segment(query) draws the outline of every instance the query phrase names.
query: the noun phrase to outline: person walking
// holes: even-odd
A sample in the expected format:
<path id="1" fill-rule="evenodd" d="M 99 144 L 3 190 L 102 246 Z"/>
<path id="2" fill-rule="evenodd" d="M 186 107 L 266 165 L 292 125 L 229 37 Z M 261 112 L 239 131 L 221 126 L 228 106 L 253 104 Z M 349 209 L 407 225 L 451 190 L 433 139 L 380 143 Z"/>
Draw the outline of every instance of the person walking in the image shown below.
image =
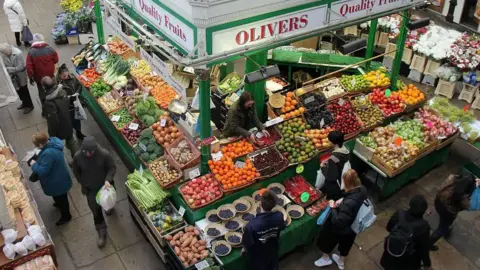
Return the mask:
<path id="1" fill-rule="evenodd" d="M 0 45 L 0 49 L 5 67 L 11 78 L 13 84 L 22 103 L 17 109 L 19 110 L 24 109 L 23 113 L 26 114 L 30 113 L 34 108 L 28 87 L 28 83 L 25 62 L 22 51 L 19 49 L 9 44 L 5 43 Z"/>
<path id="2" fill-rule="evenodd" d="M 77 99 L 72 95 L 76 94 L 80 95 L 82 90 L 82 86 L 74 75 L 71 74 L 65 64 L 62 64 L 59 69 L 57 77 L 57 81 L 60 82 L 68 97 L 70 102 L 70 115 L 73 127 L 76 132 L 76 136 L 78 140 L 83 140 L 85 137 L 81 130 L 81 121 L 75 118 L 75 112 L 73 103 Z"/>
<path id="3" fill-rule="evenodd" d="M 386 270 L 417 270 L 423 266 L 425 270 L 433 270 L 431 266 L 431 262 L 429 254 L 429 240 L 430 228 L 429 224 L 423 217 L 428 207 L 428 203 L 424 197 L 420 195 L 416 195 L 409 201 L 409 210 L 399 210 L 394 213 L 390 219 L 386 228 L 389 233 L 384 243 L 384 252 L 381 259 L 381 265 Z"/>
<path id="4" fill-rule="evenodd" d="M 41 83 L 46 92 L 45 101 L 43 105 L 45 114 L 47 121 L 48 132 L 50 136 L 53 136 L 66 141 L 66 145 L 69 150 L 72 157 L 73 158 L 78 149 L 77 142 L 73 135 L 73 129 L 69 110 L 70 104 L 62 85 L 56 85 L 54 80 L 48 76 L 41 79 Z"/>
<path id="5" fill-rule="evenodd" d="M 55 66 L 58 62 L 58 56 L 57 52 L 44 41 L 43 35 L 37 33 L 33 35 L 33 42 L 31 47 L 28 52 L 26 62 L 27 72 L 31 85 L 37 84 L 38 92 L 40 100 L 42 104 L 45 102 L 45 90 L 41 83 L 41 79 L 46 76 L 49 77 L 54 78 Z M 42 116 L 45 116 L 44 112 L 42 107 Z"/>
<path id="6" fill-rule="evenodd" d="M 328 200 L 332 200 L 336 201 L 342 197 L 341 185 L 341 181 L 343 169 L 345 165 L 349 159 L 349 151 L 344 145 L 344 134 L 339 131 L 333 131 L 328 134 L 328 139 L 334 146 L 334 150 L 333 150 L 330 158 L 326 160 L 321 163 L 321 171 L 325 178 L 325 183 L 321 189 L 324 194 L 326 194 Z"/>
<path id="7" fill-rule="evenodd" d="M 278 253 L 280 232 L 285 228 L 285 223 L 283 215 L 281 212 L 272 212 L 273 207 L 276 205 L 276 194 L 269 190 L 265 190 L 261 195 L 261 200 L 260 204 L 262 212 L 257 214 L 245 227 L 242 242 L 244 250 L 247 254 L 249 269 L 258 270 L 278 270 L 279 268 Z"/>
<path id="8" fill-rule="evenodd" d="M 331 212 L 321 229 L 317 241 L 317 245 L 323 253 L 322 257 L 314 262 L 315 266 L 320 267 L 331 265 L 333 260 L 337 265 L 339 269 L 344 269 L 345 265 L 344 259 L 348 255 L 350 250 L 354 243 L 357 234 L 351 228 L 352 225 L 363 203 L 367 197 L 367 192 L 366 187 L 362 186 L 357 174 L 353 169 L 349 169 L 343 176 L 343 180 L 345 189 L 345 193 L 343 198 L 336 201 L 330 201 Z M 340 256 L 334 253 L 330 259 L 330 255 L 337 244 Z"/>
<path id="9" fill-rule="evenodd" d="M 98 145 L 94 137 L 88 136 L 82 141 L 81 150 L 76 153 L 72 163 L 73 172 L 77 180 L 80 184 L 82 188 L 82 193 L 86 195 L 88 204 L 90 209 L 93 214 L 94 222 L 99 237 L 97 243 L 98 247 L 101 248 L 106 245 L 107 226 L 105 222 L 101 206 L 96 201 L 96 196 L 98 192 L 104 185 L 107 189 L 114 185 L 114 176 L 116 172 L 116 166 L 113 159 L 107 150 Z M 111 214 L 111 210 L 105 213 L 108 215 Z"/>
<path id="10" fill-rule="evenodd" d="M 68 193 L 72 186 L 72 182 L 65 160 L 63 151 L 64 147 L 63 142 L 58 138 L 49 136 L 43 132 L 37 132 L 32 137 L 32 142 L 37 148 L 41 149 L 36 160 L 31 161 L 30 165 L 33 173 L 37 176 L 45 195 L 52 197 L 55 203 L 54 205 L 59 208 L 61 215 L 60 219 L 56 223 L 56 225 L 61 225 L 70 221 L 72 217 L 69 208 Z"/>
<path id="11" fill-rule="evenodd" d="M 431 234 L 430 238 L 431 250 L 435 252 L 439 248 L 434 244 L 442 237 L 448 237 L 451 231 L 451 227 L 459 212 L 470 209 L 470 197 L 474 190 L 476 185 L 480 187 L 480 179 L 476 179 L 470 174 L 465 174 L 461 176 L 451 174 L 440 187 L 440 189 L 436 196 L 434 204 L 436 210 L 439 215 L 439 224 L 436 230 Z"/>
<path id="12" fill-rule="evenodd" d="M 21 41 L 20 39 L 21 35 L 22 30 L 23 32 L 23 27 L 28 25 L 28 21 L 22 5 L 19 0 L 5 0 L 3 5 L 4 11 L 7 16 L 11 31 L 14 32 L 16 43 L 17 46 L 21 46 Z M 29 46 L 28 41 L 24 46 Z"/>

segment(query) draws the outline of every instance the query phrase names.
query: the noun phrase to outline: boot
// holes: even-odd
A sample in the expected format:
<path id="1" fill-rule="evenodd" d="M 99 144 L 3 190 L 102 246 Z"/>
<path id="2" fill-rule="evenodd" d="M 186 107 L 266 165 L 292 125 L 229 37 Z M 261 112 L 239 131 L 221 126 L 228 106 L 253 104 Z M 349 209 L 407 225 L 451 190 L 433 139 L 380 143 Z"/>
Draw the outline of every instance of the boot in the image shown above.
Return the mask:
<path id="1" fill-rule="evenodd" d="M 103 248 L 105 246 L 106 242 L 106 237 L 107 235 L 106 228 L 103 228 L 98 230 L 98 235 L 99 237 L 97 241 L 97 245 L 99 248 Z"/>
<path id="2" fill-rule="evenodd" d="M 81 131 L 77 131 L 76 134 L 77 139 L 81 141 L 86 137 Z"/>
<path id="3" fill-rule="evenodd" d="M 112 208 L 107 211 L 105 211 L 105 213 L 108 217 L 109 216 L 113 213 L 114 209 L 115 208 Z"/>

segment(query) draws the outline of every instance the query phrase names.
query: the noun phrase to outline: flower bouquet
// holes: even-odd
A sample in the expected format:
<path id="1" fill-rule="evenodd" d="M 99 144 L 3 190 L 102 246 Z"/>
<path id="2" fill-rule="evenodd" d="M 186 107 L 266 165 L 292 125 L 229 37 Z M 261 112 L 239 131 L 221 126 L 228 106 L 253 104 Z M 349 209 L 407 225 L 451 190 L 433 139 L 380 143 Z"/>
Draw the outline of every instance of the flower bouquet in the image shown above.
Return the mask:
<path id="1" fill-rule="evenodd" d="M 452 44 L 459 38 L 461 37 L 461 33 L 457 31 L 453 30 L 448 30 L 444 28 L 434 25 L 426 27 L 428 28 L 426 34 L 420 36 L 417 42 L 412 47 L 414 51 L 420 54 L 438 61 L 447 58 L 447 53 L 450 49 Z"/>
<path id="2" fill-rule="evenodd" d="M 451 45 L 450 49 L 447 53 L 450 63 L 458 68 L 463 71 L 475 70 L 480 64 L 480 55 L 476 53 L 480 50 L 480 40 L 478 36 L 474 35 L 469 35 L 466 32 Z"/>

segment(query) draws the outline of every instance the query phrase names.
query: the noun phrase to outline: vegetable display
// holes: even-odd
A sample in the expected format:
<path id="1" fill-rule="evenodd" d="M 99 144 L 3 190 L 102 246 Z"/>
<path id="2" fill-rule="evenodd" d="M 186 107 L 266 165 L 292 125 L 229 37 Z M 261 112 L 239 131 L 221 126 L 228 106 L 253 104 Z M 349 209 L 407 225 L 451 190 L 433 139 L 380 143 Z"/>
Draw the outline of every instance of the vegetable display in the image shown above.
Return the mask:
<path id="1" fill-rule="evenodd" d="M 100 78 L 100 74 L 94 69 L 96 68 L 88 68 L 84 70 L 78 78 L 79 80 L 85 87 L 90 88 L 92 84 L 93 84 Z"/>
<path id="2" fill-rule="evenodd" d="M 227 76 L 228 78 L 218 86 L 219 90 L 223 93 L 225 94 L 230 93 L 238 88 L 242 82 L 242 78 L 237 74 L 236 73 L 232 73 Z"/>
<path id="3" fill-rule="evenodd" d="M 145 60 L 141 59 L 142 60 L 135 61 L 130 64 L 130 73 L 133 77 L 138 78 L 144 76 L 148 74 L 152 71 L 150 66 Z"/>
<path id="4" fill-rule="evenodd" d="M 182 134 L 178 129 L 170 118 L 170 117 L 166 115 L 162 115 L 159 120 L 159 122 L 155 123 L 152 125 L 153 133 L 157 143 L 161 145 L 166 147 L 170 145 L 173 141 L 182 136 Z"/>
<path id="5" fill-rule="evenodd" d="M 206 240 L 201 240 L 199 237 L 201 232 L 192 226 L 187 226 L 184 230 L 179 232 L 174 235 L 167 235 L 165 238 L 168 242 L 174 252 L 178 257 L 185 268 L 195 264 L 202 260 L 206 259 L 209 255 L 207 244 Z"/>
<path id="6" fill-rule="evenodd" d="M 170 155 L 179 165 L 184 166 L 195 158 L 195 156 L 192 150 L 190 144 L 185 140 L 187 139 L 181 139 L 178 143 L 178 144 L 174 146 L 172 145 L 169 149 L 168 147 L 168 151 Z"/>
<path id="7" fill-rule="evenodd" d="M 335 98 L 337 96 L 344 94 L 345 92 L 344 88 L 340 85 L 340 82 L 338 78 L 334 78 L 334 79 L 327 80 L 319 83 L 315 85 L 324 95 L 327 99 Z"/>
<path id="8" fill-rule="evenodd" d="M 169 202 L 165 202 L 160 206 L 158 210 L 152 211 L 148 213 L 148 216 L 154 225 L 162 234 L 162 235 L 167 233 L 177 228 L 183 224 L 183 218 Z"/>
<path id="9" fill-rule="evenodd" d="M 442 139 L 450 136 L 454 134 L 457 130 L 457 129 L 451 122 L 445 121 L 441 118 L 427 109 L 421 108 L 419 111 L 415 112 L 414 118 L 418 120 L 423 124 L 425 137 L 435 138 Z"/>
<path id="10" fill-rule="evenodd" d="M 164 113 L 163 111 L 159 109 L 154 99 L 154 98 L 149 96 L 145 99 L 141 100 L 137 103 L 135 108 L 136 114 L 136 115 L 146 127 L 149 127 L 155 123 Z"/>
<path id="11" fill-rule="evenodd" d="M 108 114 L 116 110 L 121 106 L 122 106 L 122 100 L 120 99 L 116 99 L 108 93 L 109 94 L 104 95 L 101 97 L 97 99 L 97 101 L 100 106 L 103 110 L 105 112 Z"/>
<path id="12" fill-rule="evenodd" d="M 136 199 L 139 204 L 139 206 L 142 210 L 147 211 L 155 210 L 170 194 L 162 189 L 157 182 L 153 176 L 148 172 L 142 172 L 142 173 L 136 170 L 127 176 L 126 184 Z"/>
<path id="13" fill-rule="evenodd" d="M 359 137 L 360 142 L 365 146 L 369 148 L 376 149 L 378 147 L 375 141 L 371 136 L 365 135 Z"/>
<path id="14" fill-rule="evenodd" d="M 222 197 L 223 193 L 220 183 L 213 178 L 211 174 L 208 174 L 203 176 L 193 179 L 182 186 L 179 189 L 185 201 L 191 208 L 195 207 L 195 208 L 199 207 L 204 206 L 212 202 L 217 200 Z"/>
<path id="15" fill-rule="evenodd" d="M 338 101 L 335 101 L 328 104 L 328 110 L 332 113 L 334 117 L 334 121 L 331 127 L 336 130 L 340 131 L 345 134 L 349 134 L 353 133 L 357 131 L 361 128 L 361 123 L 359 122 L 354 109 L 352 105 L 348 100 L 344 100 L 340 98 Z"/>
<path id="16" fill-rule="evenodd" d="M 137 89 L 136 89 L 129 93 L 131 95 L 125 95 L 124 97 L 125 105 L 130 114 L 135 115 L 136 109 L 135 111 L 136 105 L 140 100 L 142 100 L 144 94 L 141 90 Z"/>
<path id="17" fill-rule="evenodd" d="M 116 121 L 114 121 L 114 125 L 119 129 L 122 129 L 129 123 L 133 120 L 133 118 L 130 114 L 129 111 L 125 108 L 121 108 L 121 109 L 111 114 L 111 119 L 115 117 L 119 117 L 120 118 Z"/>
<path id="18" fill-rule="evenodd" d="M 162 85 L 165 83 L 163 79 L 159 76 L 151 75 L 152 74 L 147 74 L 136 78 L 141 86 L 149 90 L 151 90 L 158 86 Z"/>
<path id="19" fill-rule="evenodd" d="M 409 120 L 405 121 L 400 120 L 393 122 L 392 127 L 395 128 L 395 133 L 403 139 L 416 146 L 420 149 L 424 147 L 429 140 L 429 136 L 424 136 L 424 126 L 420 121 L 416 120 Z"/>
<path id="20" fill-rule="evenodd" d="M 149 166 L 153 176 L 159 181 L 162 186 L 167 186 L 175 182 L 180 179 L 182 173 L 175 168 L 169 163 L 168 159 L 156 159 L 156 160 L 150 163 Z"/>
<path id="21" fill-rule="evenodd" d="M 269 90 L 274 92 L 282 89 L 287 86 L 287 83 L 280 79 L 275 77 L 269 79 L 266 81 L 266 85 L 265 88 Z"/>
<path id="22" fill-rule="evenodd" d="M 128 125 L 124 126 L 121 130 L 121 132 L 125 137 L 131 145 L 134 145 L 137 141 L 140 136 L 141 131 L 140 126 L 141 123 L 136 119 L 135 119 L 131 122 L 139 124 L 139 128 L 135 130 L 131 129 L 130 129 Z"/>
<path id="23" fill-rule="evenodd" d="M 110 38 L 107 44 L 111 52 L 118 55 L 122 54 L 131 49 L 122 41 L 117 37 Z"/>
<path id="24" fill-rule="evenodd" d="M 162 146 L 158 145 L 154 137 L 153 138 L 153 133 L 152 129 L 148 128 L 141 132 L 137 143 L 134 147 L 134 151 L 142 160 L 146 162 L 150 162 L 164 155 L 164 150 Z"/>
<path id="25" fill-rule="evenodd" d="M 289 120 L 278 125 L 277 126 L 283 138 L 276 142 L 277 148 L 289 161 L 291 163 L 303 162 L 308 160 L 315 155 L 316 152 L 313 143 L 305 136 L 304 131 L 310 128 L 310 126 L 305 124 L 305 123 L 301 117 L 297 117 Z"/>
<path id="26" fill-rule="evenodd" d="M 154 98 L 156 102 L 161 108 L 166 109 L 171 101 L 177 97 L 177 94 L 173 88 L 167 84 L 163 84 L 155 87 L 150 91 L 151 94 Z"/>
<path id="27" fill-rule="evenodd" d="M 119 78 L 122 77 L 119 81 L 125 82 L 118 86 L 120 87 L 127 84 L 126 78 L 124 76 L 129 72 L 129 66 L 128 62 L 124 60 L 120 55 L 110 54 L 107 59 L 100 61 L 101 70 L 105 72 L 103 76 L 104 80 L 109 84 L 112 85 L 118 82 Z"/>
<path id="28" fill-rule="evenodd" d="M 111 88 L 106 82 L 101 79 L 99 79 L 90 85 L 90 91 L 92 95 L 96 98 L 102 97 L 105 93 L 110 92 Z"/>

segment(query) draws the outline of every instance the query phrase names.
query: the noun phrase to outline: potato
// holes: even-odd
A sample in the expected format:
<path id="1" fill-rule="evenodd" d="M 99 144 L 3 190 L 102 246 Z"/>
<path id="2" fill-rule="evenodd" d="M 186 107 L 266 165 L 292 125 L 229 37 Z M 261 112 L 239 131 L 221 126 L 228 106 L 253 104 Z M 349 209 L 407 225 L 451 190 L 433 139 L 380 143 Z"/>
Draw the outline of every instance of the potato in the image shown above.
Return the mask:
<path id="1" fill-rule="evenodd" d="M 190 236 L 190 237 L 185 240 L 182 244 L 182 246 L 183 248 L 188 246 L 191 242 L 193 237 Z"/>
<path id="2" fill-rule="evenodd" d="M 176 244 L 177 246 L 181 246 L 181 242 L 178 240 L 177 239 Z"/>
<path id="3" fill-rule="evenodd" d="M 193 258 L 191 262 L 191 264 L 195 264 L 199 261 L 198 260 L 197 258 Z"/>
<path id="4" fill-rule="evenodd" d="M 175 253 L 177 256 L 180 255 L 180 251 L 181 252 L 179 247 L 177 246 L 175 246 L 174 251 L 175 249 Z"/>
<path id="5" fill-rule="evenodd" d="M 190 245 L 195 245 L 197 243 L 198 239 L 195 237 L 193 237 L 193 238 Z"/>
<path id="6" fill-rule="evenodd" d="M 187 252 L 191 251 L 191 248 L 190 247 L 186 247 L 181 249 L 183 250 L 181 251 Z"/>
<path id="7" fill-rule="evenodd" d="M 182 263 L 186 262 L 185 261 L 185 259 L 183 255 L 180 255 L 179 258 Z"/>
<path id="8" fill-rule="evenodd" d="M 200 240 L 198 241 L 200 245 L 206 245 L 206 240 Z"/>
<path id="9" fill-rule="evenodd" d="M 200 235 L 200 234 L 199 230 L 196 229 L 195 228 L 194 233 L 196 236 Z"/>
<path id="10" fill-rule="evenodd" d="M 174 238 L 170 235 L 166 235 L 165 238 L 167 241 L 170 241 Z"/>
<path id="11" fill-rule="evenodd" d="M 203 251 L 207 248 L 206 247 L 202 245 L 198 247 L 198 251 Z"/>
<path id="12" fill-rule="evenodd" d="M 187 260 L 190 261 L 193 259 L 193 253 L 191 252 L 189 252 L 187 256 Z"/>
<path id="13" fill-rule="evenodd" d="M 188 263 L 184 262 L 183 265 L 186 269 L 189 265 Z"/>
<path id="14" fill-rule="evenodd" d="M 176 246 L 176 241 L 172 240 L 168 243 L 173 247 Z"/>
<path id="15" fill-rule="evenodd" d="M 174 242 L 175 241 L 179 239 L 181 237 L 180 233 L 178 233 L 174 236 L 173 237 Z"/>
<path id="16" fill-rule="evenodd" d="M 197 253 L 198 251 L 198 249 L 194 246 L 191 247 L 192 252 Z"/>

